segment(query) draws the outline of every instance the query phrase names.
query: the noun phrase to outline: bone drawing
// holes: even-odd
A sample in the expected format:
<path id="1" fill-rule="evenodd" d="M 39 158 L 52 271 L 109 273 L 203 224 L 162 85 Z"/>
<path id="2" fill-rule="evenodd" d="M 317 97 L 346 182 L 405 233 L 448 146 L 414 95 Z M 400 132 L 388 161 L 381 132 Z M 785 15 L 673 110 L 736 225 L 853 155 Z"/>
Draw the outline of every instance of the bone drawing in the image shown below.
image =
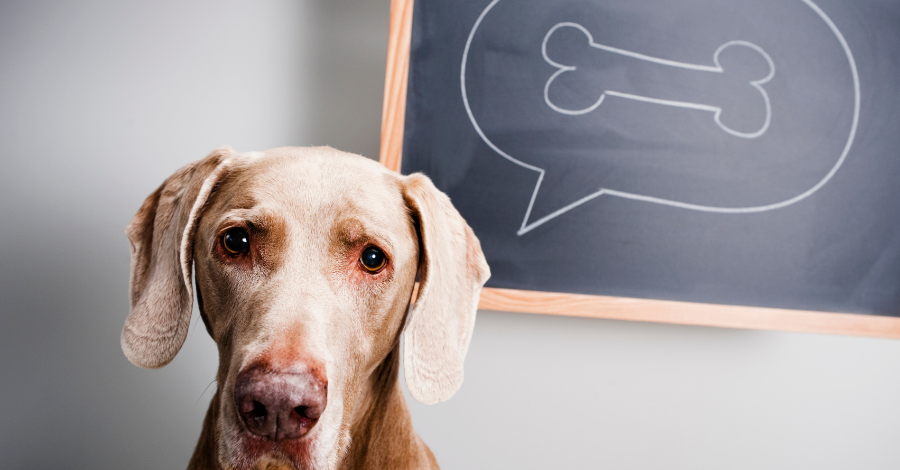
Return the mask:
<path id="1" fill-rule="evenodd" d="M 724 43 L 716 49 L 713 55 L 713 65 L 700 65 L 674 61 L 650 56 L 601 44 L 595 43 L 591 34 L 583 25 L 570 22 L 562 22 L 553 26 L 545 35 L 542 45 L 542 54 L 545 61 L 558 69 L 547 81 L 544 88 L 544 100 L 549 107 L 559 113 L 569 115 L 582 115 L 595 110 L 602 104 L 607 95 L 661 105 L 706 111 L 712 113 L 714 122 L 724 131 L 734 136 L 749 139 L 757 138 L 765 133 L 769 126 L 771 118 L 771 107 L 768 95 L 762 85 L 770 81 L 775 73 L 775 66 L 770 56 L 760 47 L 747 41 L 735 40 Z M 604 53 L 610 53 L 661 66 L 684 70 L 690 70 L 705 74 L 723 74 L 726 70 L 720 65 L 719 57 L 722 52 L 731 47 L 745 47 L 757 52 L 767 63 L 769 67 L 768 74 L 761 78 L 749 81 L 749 85 L 757 90 L 765 105 L 765 115 L 764 122 L 756 131 L 742 132 L 728 126 L 721 122 L 722 108 L 708 104 L 675 100 L 665 96 L 668 90 L 653 90 L 654 96 L 649 96 L 628 92 L 629 90 L 619 90 L 605 89 L 591 106 L 580 109 L 567 109 L 556 104 L 550 99 L 550 87 L 557 78 L 564 74 L 577 71 L 577 66 L 561 64 L 550 58 L 547 51 L 548 40 L 562 28 L 575 28 L 586 36 L 589 46 Z"/>

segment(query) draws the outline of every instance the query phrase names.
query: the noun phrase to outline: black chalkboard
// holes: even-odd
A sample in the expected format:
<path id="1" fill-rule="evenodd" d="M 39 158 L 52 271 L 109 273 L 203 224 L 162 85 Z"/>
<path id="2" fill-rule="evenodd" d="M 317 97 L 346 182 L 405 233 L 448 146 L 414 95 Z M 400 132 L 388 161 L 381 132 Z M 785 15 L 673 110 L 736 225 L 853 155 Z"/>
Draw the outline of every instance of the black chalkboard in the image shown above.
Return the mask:
<path id="1" fill-rule="evenodd" d="M 402 161 L 402 173 L 425 172 L 448 195 L 478 235 L 493 273 L 488 287 L 893 316 L 900 316 L 900 2 L 892 0 L 762 0 L 750 2 L 703 0 L 454 0 L 415 0 Z"/>

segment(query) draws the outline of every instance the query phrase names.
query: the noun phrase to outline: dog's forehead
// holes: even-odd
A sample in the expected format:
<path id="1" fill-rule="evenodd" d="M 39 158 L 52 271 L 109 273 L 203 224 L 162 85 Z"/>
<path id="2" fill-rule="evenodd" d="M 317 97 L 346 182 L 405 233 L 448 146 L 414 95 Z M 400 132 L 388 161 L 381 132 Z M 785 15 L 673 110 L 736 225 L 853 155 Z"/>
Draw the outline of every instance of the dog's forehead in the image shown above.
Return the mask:
<path id="1" fill-rule="evenodd" d="M 238 206 L 248 208 L 252 206 L 261 207 L 306 221 L 314 221 L 321 224 L 345 223 L 371 229 L 383 229 L 390 232 L 399 222 L 408 220 L 407 208 L 403 198 L 400 178 L 375 161 L 327 147 L 302 148 L 288 147 L 255 154 L 249 154 L 236 167 L 228 188 Z"/>

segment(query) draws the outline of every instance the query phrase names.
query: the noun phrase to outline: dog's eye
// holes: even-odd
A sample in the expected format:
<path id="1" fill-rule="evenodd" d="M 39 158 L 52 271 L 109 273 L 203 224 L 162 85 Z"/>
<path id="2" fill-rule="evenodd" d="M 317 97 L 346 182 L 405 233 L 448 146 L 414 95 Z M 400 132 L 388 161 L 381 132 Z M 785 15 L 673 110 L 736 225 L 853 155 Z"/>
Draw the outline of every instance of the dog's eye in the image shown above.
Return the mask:
<path id="1" fill-rule="evenodd" d="M 225 233 L 222 239 L 222 245 L 228 253 L 235 255 L 248 251 L 249 247 L 249 238 L 247 232 L 242 228 L 232 228 Z"/>
<path id="2" fill-rule="evenodd" d="M 371 246 L 363 250 L 360 260 L 363 267 L 370 273 L 376 273 L 384 267 L 387 261 L 385 254 L 378 248 L 373 246 Z"/>

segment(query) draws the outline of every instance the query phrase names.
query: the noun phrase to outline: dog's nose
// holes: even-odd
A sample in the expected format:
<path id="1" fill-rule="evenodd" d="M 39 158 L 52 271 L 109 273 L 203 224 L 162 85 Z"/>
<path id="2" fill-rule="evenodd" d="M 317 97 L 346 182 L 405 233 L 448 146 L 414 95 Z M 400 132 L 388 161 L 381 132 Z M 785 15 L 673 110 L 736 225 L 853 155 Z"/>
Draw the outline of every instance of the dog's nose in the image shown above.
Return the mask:
<path id="1" fill-rule="evenodd" d="M 327 404 L 327 385 L 310 373 L 280 373 L 257 369 L 249 369 L 240 373 L 236 383 L 234 397 L 238 412 L 248 431 L 256 435 L 275 440 L 298 438 L 309 432 L 319 419 Z"/>

